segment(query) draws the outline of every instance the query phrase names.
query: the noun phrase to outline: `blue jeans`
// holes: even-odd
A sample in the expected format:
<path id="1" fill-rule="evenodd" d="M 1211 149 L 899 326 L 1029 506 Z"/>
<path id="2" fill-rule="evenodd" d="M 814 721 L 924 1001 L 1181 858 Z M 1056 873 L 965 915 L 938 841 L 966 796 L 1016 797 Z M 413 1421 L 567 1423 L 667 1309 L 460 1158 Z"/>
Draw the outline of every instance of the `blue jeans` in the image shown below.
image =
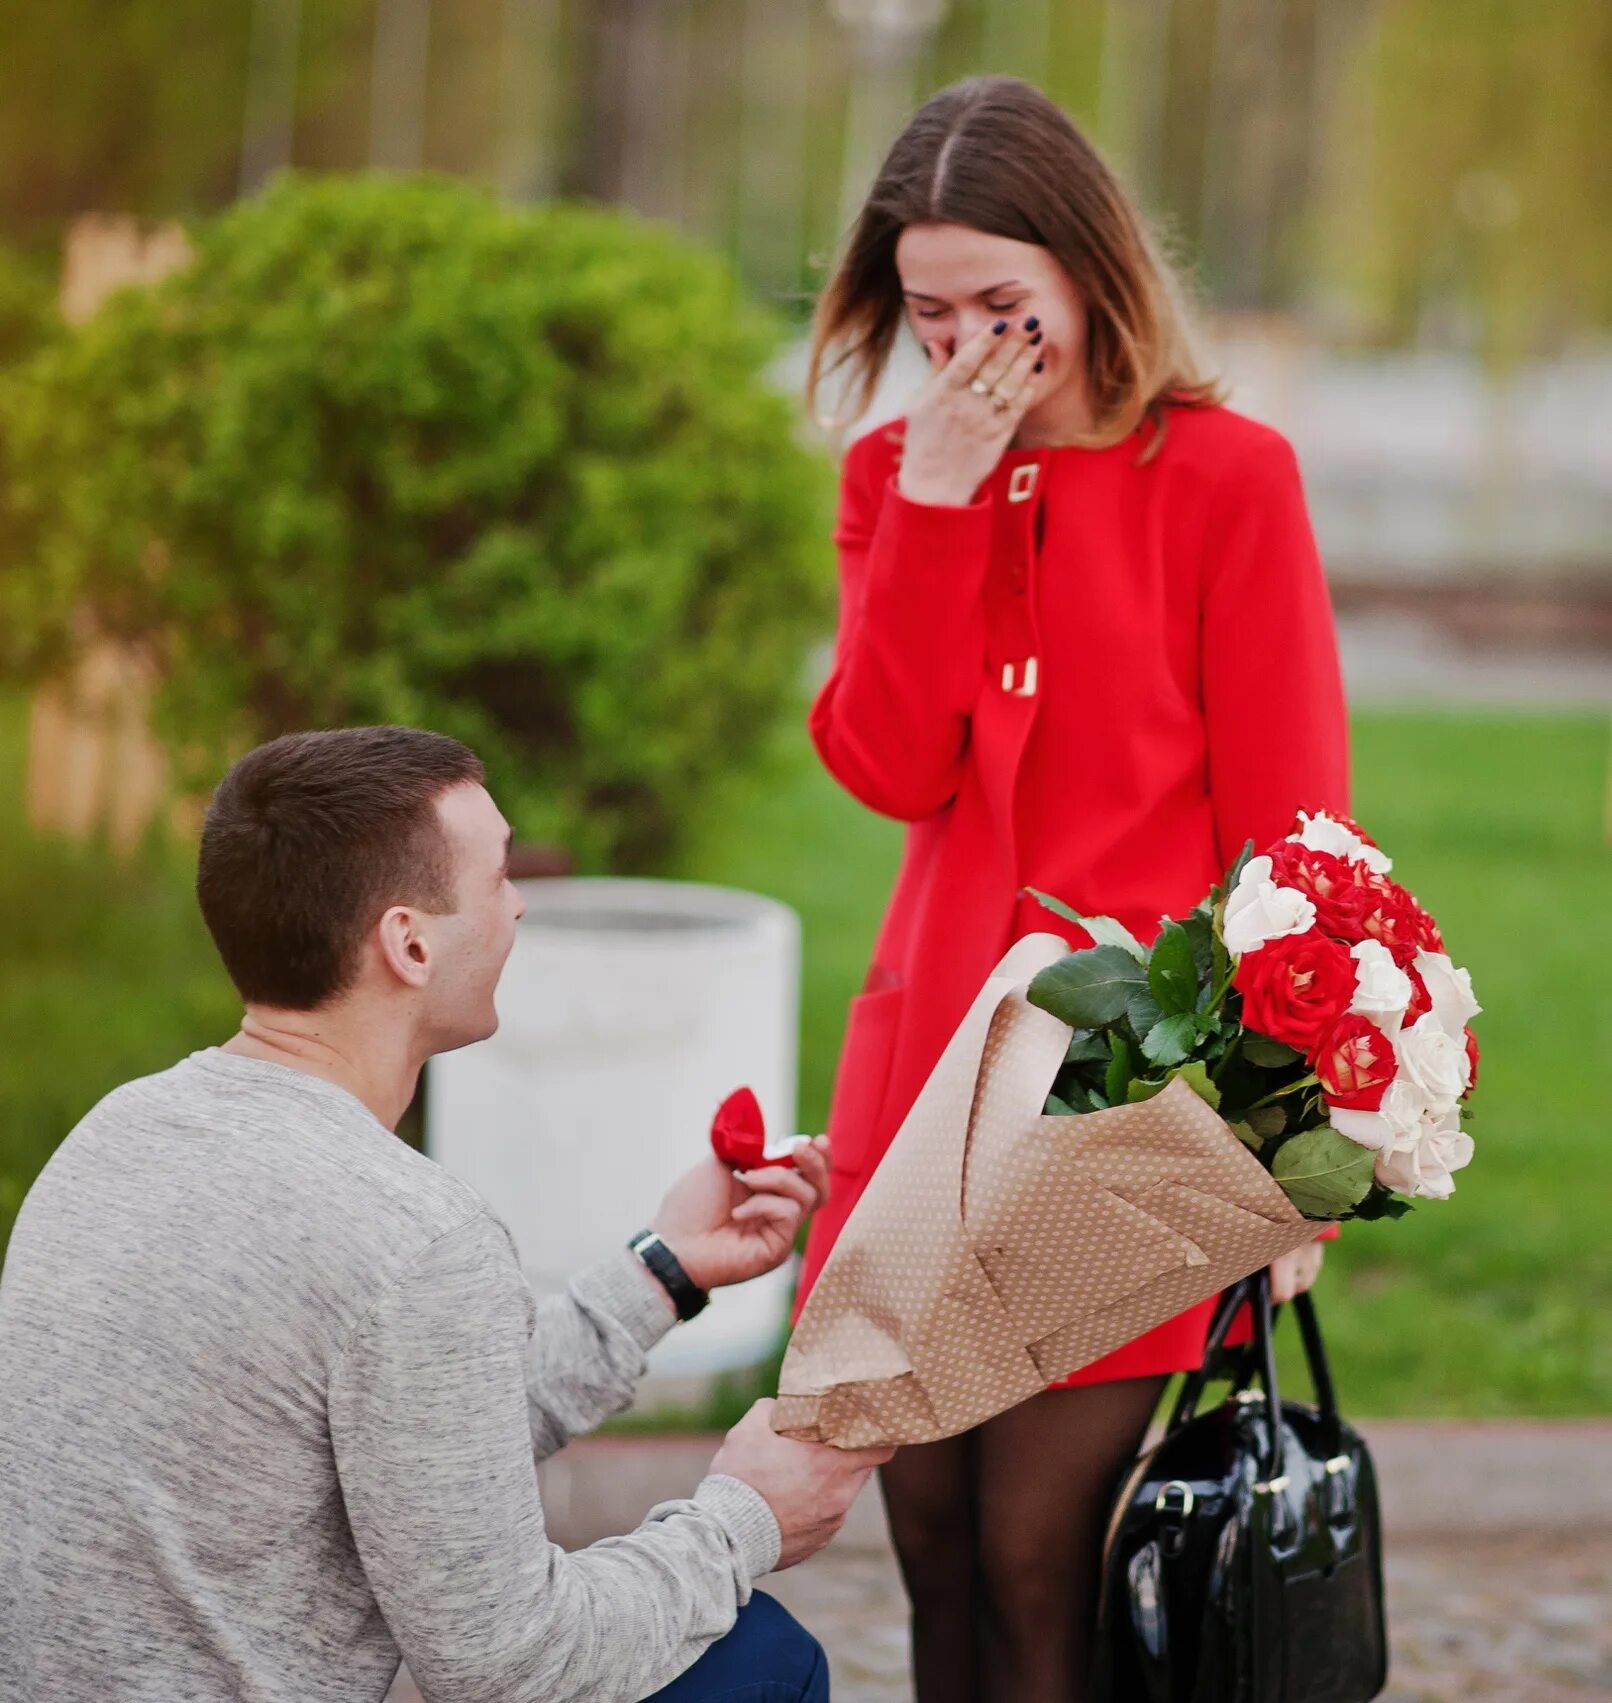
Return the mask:
<path id="1" fill-rule="evenodd" d="M 772 1598 L 758 1591 L 741 1611 L 731 1632 L 716 1643 L 690 1668 L 645 1703 L 829 1703 L 829 1673 L 820 1644 Z"/>

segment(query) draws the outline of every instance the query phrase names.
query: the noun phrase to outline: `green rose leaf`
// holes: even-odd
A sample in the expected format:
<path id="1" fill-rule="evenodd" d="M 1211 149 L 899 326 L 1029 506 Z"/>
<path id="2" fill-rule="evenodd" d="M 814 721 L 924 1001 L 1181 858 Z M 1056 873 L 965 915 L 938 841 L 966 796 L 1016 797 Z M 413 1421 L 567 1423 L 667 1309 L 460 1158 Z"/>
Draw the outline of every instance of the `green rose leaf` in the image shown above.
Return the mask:
<path id="1" fill-rule="evenodd" d="M 1346 1215 L 1364 1199 L 1373 1186 L 1373 1152 L 1326 1126 L 1291 1136 L 1276 1152 L 1271 1171 L 1300 1212 L 1310 1218 L 1336 1218 Z"/>
<path id="2" fill-rule="evenodd" d="M 1128 1004 L 1126 1016 L 1139 1041 L 1143 1040 L 1151 1030 L 1164 1016 L 1163 1011 L 1148 989 L 1142 988 L 1134 995 Z"/>
<path id="3" fill-rule="evenodd" d="M 1115 1034 L 1113 1041 L 1113 1051 L 1106 1075 L 1104 1086 L 1105 1097 L 1111 1105 L 1123 1101 L 1134 1072 L 1132 1051 L 1128 1042 L 1122 1034 Z"/>
<path id="4" fill-rule="evenodd" d="M 1067 1064 L 1106 1062 L 1110 1055 L 1110 1050 L 1105 1037 L 1089 1030 L 1077 1030 L 1072 1036 L 1063 1061 Z"/>
<path id="5" fill-rule="evenodd" d="M 1132 998 L 1147 987 L 1147 971 L 1124 948 L 1108 945 L 1072 953 L 1039 972 L 1028 986 L 1028 1001 L 1075 1028 L 1093 1029 L 1108 1026 L 1123 1017 Z"/>
<path id="6" fill-rule="evenodd" d="M 1399 1219 L 1414 1210 L 1412 1202 L 1389 1192 L 1377 1184 L 1356 1207 L 1354 1216 L 1360 1220 Z"/>
<path id="7" fill-rule="evenodd" d="M 1221 1102 L 1221 1091 L 1209 1076 L 1207 1065 L 1200 1061 L 1191 1061 L 1172 1073 L 1172 1078 L 1178 1077 L 1186 1081 L 1203 1100 L 1212 1107 L 1218 1109 Z"/>
<path id="8" fill-rule="evenodd" d="M 1246 1121 L 1262 1139 L 1282 1134 L 1287 1127 L 1287 1117 L 1281 1105 L 1274 1104 L 1254 1108 L 1246 1114 Z"/>
<path id="9" fill-rule="evenodd" d="M 1151 992 L 1166 1015 L 1193 1011 L 1197 1005 L 1199 988 L 1198 972 L 1190 938 L 1180 922 L 1167 921 L 1154 945 L 1148 969 L 1148 981 Z"/>
<path id="10" fill-rule="evenodd" d="M 1118 920 L 1108 916 L 1086 917 L 1057 899 L 1032 888 L 1026 888 L 1027 892 L 1039 903 L 1064 919 L 1074 923 L 1086 931 L 1097 945 L 1107 945 L 1119 947 L 1140 963 L 1147 963 L 1147 951 Z"/>
<path id="11" fill-rule="evenodd" d="M 1281 1068 L 1299 1061 L 1303 1055 L 1292 1047 L 1252 1031 L 1245 1031 L 1243 1046 L 1244 1057 L 1251 1063 L 1264 1068 Z"/>
<path id="12" fill-rule="evenodd" d="M 1132 1104 L 1147 1101 L 1159 1094 L 1167 1084 L 1167 1081 L 1152 1082 L 1143 1080 L 1133 1080 L 1127 1094 L 1127 1101 Z"/>
<path id="13" fill-rule="evenodd" d="M 1214 933 L 1211 913 L 1198 908 L 1179 923 L 1190 943 L 1200 985 L 1212 986 Z"/>
<path id="14" fill-rule="evenodd" d="M 1263 1143 L 1263 1137 L 1258 1133 L 1246 1122 L 1237 1122 L 1230 1125 L 1234 1132 L 1242 1142 L 1252 1150 L 1257 1152 Z"/>
<path id="15" fill-rule="evenodd" d="M 1164 1018 L 1152 1027 L 1142 1042 L 1142 1052 L 1145 1058 L 1156 1064 L 1169 1066 L 1181 1063 L 1189 1057 L 1197 1038 L 1197 1026 L 1191 1014 L 1176 1014 Z"/>
<path id="16" fill-rule="evenodd" d="M 1049 1093 L 1043 1109 L 1043 1115 L 1063 1116 L 1078 1115 L 1075 1107 L 1054 1093 Z"/>

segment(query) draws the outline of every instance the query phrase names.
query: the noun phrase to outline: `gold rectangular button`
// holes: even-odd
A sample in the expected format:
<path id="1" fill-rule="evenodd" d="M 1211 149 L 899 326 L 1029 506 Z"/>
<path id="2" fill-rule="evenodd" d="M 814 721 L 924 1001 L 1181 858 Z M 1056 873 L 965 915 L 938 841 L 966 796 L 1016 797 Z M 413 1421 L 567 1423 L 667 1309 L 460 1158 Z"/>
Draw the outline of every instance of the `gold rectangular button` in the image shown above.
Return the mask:
<path id="1" fill-rule="evenodd" d="M 1002 690 L 1007 694 L 1020 697 L 1029 697 L 1036 694 L 1038 681 L 1038 659 L 1030 655 L 1020 666 L 1010 663 L 1004 664 L 1002 674 Z"/>

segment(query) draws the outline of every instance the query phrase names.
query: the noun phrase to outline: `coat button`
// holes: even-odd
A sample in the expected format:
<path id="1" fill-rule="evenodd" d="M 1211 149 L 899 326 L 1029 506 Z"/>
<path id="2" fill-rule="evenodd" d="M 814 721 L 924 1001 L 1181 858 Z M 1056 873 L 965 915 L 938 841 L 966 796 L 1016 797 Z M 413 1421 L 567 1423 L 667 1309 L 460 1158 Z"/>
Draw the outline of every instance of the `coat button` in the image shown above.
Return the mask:
<path id="1" fill-rule="evenodd" d="M 1002 672 L 1002 690 L 1009 695 L 1028 698 L 1036 694 L 1038 683 L 1038 659 L 1031 655 L 1020 664 L 1005 663 Z"/>

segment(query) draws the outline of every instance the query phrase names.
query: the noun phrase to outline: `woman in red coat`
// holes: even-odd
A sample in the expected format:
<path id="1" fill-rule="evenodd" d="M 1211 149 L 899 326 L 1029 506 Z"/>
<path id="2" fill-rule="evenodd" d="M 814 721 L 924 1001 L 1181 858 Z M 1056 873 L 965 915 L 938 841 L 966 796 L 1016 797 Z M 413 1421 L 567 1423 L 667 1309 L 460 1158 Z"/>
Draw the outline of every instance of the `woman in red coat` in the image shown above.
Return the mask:
<path id="1" fill-rule="evenodd" d="M 987 77 L 941 92 L 919 111 L 888 157 L 818 311 L 812 383 L 841 368 L 868 398 L 904 319 L 925 346 L 933 372 L 904 422 L 860 438 L 846 457 L 837 537 L 843 594 L 835 663 L 810 720 L 825 765 L 865 806 L 909 824 L 904 858 L 863 993 L 853 1002 L 829 1121 L 837 1189 L 808 1241 L 807 1286 L 984 978 L 1014 939 L 1034 929 L 1073 933 L 1025 893 L 1038 887 L 1088 914 L 1114 914 L 1144 941 L 1200 900 L 1250 837 L 1260 845 L 1288 832 L 1298 807 L 1347 809 L 1346 720 L 1331 613 L 1292 450 L 1277 433 L 1223 408 L 1191 360 L 1167 278 L 1115 179 L 1061 112 L 1026 83 Z M 1103 1523 L 1117 1474 L 1135 1452 L 1167 1375 L 1201 1364 L 1209 1304 L 1167 1323 L 1050 1391 L 961 1438 L 902 1450 L 881 1477 L 912 1610 L 918 1699 L 1068 1701 L 1081 1696 Z M 1309 1285 L 1321 1260 L 1312 1246 L 1275 1273 L 1278 1294 Z"/>

